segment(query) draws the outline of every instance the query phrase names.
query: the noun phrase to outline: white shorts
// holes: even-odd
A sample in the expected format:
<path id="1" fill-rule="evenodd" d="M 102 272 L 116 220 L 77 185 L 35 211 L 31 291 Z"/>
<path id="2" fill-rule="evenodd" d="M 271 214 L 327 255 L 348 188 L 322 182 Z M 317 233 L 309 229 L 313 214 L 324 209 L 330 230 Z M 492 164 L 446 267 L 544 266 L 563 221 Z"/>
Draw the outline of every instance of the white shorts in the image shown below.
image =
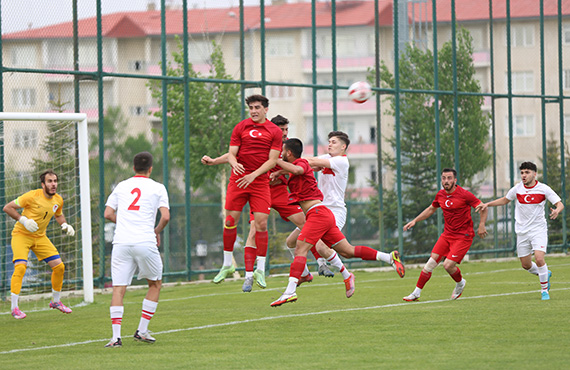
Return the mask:
<path id="1" fill-rule="evenodd" d="M 127 286 L 131 284 L 133 277 L 138 268 L 138 274 L 137 279 L 146 279 L 154 281 L 162 280 L 163 265 L 159 251 L 155 243 L 139 244 L 135 245 L 121 244 L 114 245 L 112 250 L 111 267 L 111 273 L 113 286 Z"/>
<path id="2" fill-rule="evenodd" d="M 328 208 L 332 211 L 335 217 L 336 224 L 341 232 L 346 222 L 347 210 L 345 207 L 326 207 Z"/>
<path id="3" fill-rule="evenodd" d="M 524 257 L 529 255 L 535 251 L 541 251 L 546 253 L 547 249 L 548 238 L 547 234 L 547 230 L 532 231 L 527 233 L 517 234 L 517 257 Z"/>

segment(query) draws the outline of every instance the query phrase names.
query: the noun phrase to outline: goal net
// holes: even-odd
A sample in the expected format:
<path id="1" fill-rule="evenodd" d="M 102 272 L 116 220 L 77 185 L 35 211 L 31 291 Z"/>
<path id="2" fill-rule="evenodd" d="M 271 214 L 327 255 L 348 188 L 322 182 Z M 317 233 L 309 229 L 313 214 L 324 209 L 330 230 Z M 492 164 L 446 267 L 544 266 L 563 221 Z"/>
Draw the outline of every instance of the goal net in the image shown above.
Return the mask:
<path id="1" fill-rule="evenodd" d="M 58 113 L 0 113 L 0 203 L 2 207 L 28 191 L 41 188 L 39 175 L 47 169 L 52 169 L 58 176 L 58 186 L 57 193 L 62 196 L 64 203 L 63 212 L 67 223 L 75 227 L 76 233 L 73 238 L 63 233 L 53 217 L 45 233 L 57 249 L 66 267 L 61 297 L 65 304 L 77 303 L 82 299 L 86 302 L 93 302 L 93 283 L 91 241 L 91 226 L 89 180 L 87 125 L 86 114 Z M 51 296 L 51 269 L 44 261 L 39 261 L 31 250 L 19 300 L 19 307 L 24 312 L 48 308 L 48 303 Z M 0 236 L 2 243 L 0 250 L 0 292 L 2 313 L 10 312 L 10 283 L 13 270 L 11 240 L 11 233 L 16 221 L 1 211 Z"/>

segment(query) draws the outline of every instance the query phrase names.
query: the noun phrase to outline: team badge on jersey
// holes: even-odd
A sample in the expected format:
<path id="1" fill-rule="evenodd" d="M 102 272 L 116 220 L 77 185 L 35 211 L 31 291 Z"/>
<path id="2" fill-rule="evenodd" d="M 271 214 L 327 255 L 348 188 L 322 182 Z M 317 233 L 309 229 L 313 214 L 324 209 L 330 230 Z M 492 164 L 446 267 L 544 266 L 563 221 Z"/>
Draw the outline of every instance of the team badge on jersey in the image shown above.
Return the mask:
<path id="1" fill-rule="evenodd" d="M 251 129 L 253 130 L 250 130 L 249 135 L 254 138 L 259 137 L 263 136 L 262 135 L 262 134 L 259 130 L 255 129 Z"/>
<path id="2" fill-rule="evenodd" d="M 58 209 L 58 204 L 55 204 L 53 207 L 53 209 L 54 215 Z"/>

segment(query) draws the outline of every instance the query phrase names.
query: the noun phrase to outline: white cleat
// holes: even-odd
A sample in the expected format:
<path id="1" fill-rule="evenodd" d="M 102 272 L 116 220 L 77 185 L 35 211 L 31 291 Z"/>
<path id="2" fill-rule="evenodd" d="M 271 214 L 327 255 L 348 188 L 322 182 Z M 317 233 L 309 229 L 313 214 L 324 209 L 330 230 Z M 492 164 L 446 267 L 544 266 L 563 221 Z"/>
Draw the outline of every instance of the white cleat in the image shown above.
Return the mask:
<path id="1" fill-rule="evenodd" d="M 465 286 L 467 280 L 463 279 L 458 283 L 457 282 L 456 286 L 453 291 L 451 297 L 452 300 L 456 300 L 457 299 L 461 296 Z"/>
<path id="2" fill-rule="evenodd" d="M 417 301 L 419 300 L 420 296 L 418 296 L 413 293 L 405 297 L 403 297 L 403 300 L 408 302 Z"/>

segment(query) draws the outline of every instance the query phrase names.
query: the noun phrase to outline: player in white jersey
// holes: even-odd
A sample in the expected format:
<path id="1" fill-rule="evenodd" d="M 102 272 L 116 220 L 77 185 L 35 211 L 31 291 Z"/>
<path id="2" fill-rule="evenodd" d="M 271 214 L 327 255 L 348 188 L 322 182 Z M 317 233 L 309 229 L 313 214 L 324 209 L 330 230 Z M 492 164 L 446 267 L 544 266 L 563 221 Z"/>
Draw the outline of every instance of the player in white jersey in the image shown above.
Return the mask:
<path id="1" fill-rule="evenodd" d="M 121 182 L 116 186 L 107 200 L 104 216 L 107 220 L 116 223 L 114 237 L 111 263 L 113 290 L 110 311 L 113 335 L 111 340 L 105 347 L 122 347 L 121 334 L 121 326 L 124 309 L 123 300 L 127 286 L 131 284 L 134 274 L 138 269 L 138 279 L 147 279 L 149 288 L 142 305 L 142 313 L 138 328 L 134 335 L 134 339 L 140 341 L 153 344 L 155 340 L 148 332 L 148 324 L 156 311 L 162 282 L 162 262 L 158 248 L 160 244 L 160 234 L 170 220 L 169 203 L 167 191 L 164 185 L 151 179 L 153 156 L 147 152 L 142 152 L 134 156 L 134 166 L 135 176 Z M 160 220 L 155 228 L 155 222 L 158 210 L 161 215 Z"/>
<path id="2" fill-rule="evenodd" d="M 548 268 L 544 258 L 547 249 L 548 237 L 547 223 L 544 212 L 546 199 L 557 208 L 550 208 L 550 219 L 556 219 L 564 207 L 559 196 L 547 185 L 536 181 L 537 165 L 531 162 L 523 162 L 520 167 L 522 181 L 509 190 L 506 196 L 475 207 L 477 212 L 485 209 L 490 206 L 502 206 L 516 199 L 515 212 L 515 231 L 517 235 L 517 254 L 520 259 L 522 267 L 533 274 L 538 275 L 541 286 L 541 294 L 542 300 L 549 300 L 550 278 L 552 274 Z M 533 251 L 536 262 L 531 261 Z"/>
<path id="3" fill-rule="evenodd" d="M 332 211 L 335 217 L 337 227 L 341 230 L 344 226 L 346 221 L 347 211 L 344 198 L 348 182 L 349 169 L 350 165 L 346 153 L 346 151 L 350 143 L 348 135 L 341 131 L 333 131 L 328 134 L 329 141 L 328 150 L 328 154 L 317 157 L 307 159 L 312 168 L 321 172 L 319 177 L 318 186 L 324 195 L 323 204 Z M 331 255 L 327 259 L 331 264 L 340 270 L 346 282 L 350 275 L 334 251 L 329 248 L 326 244 L 319 240 L 316 246 L 318 253 L 326 256 Z M 390 255 L 390 263 L 393 265 L 400 276 L 404 277 L 405 271 L 404 267 L 400 260 L 398 251 L 393 251 Z M 325 262 L 320 261 L 319 265 Z"/>

